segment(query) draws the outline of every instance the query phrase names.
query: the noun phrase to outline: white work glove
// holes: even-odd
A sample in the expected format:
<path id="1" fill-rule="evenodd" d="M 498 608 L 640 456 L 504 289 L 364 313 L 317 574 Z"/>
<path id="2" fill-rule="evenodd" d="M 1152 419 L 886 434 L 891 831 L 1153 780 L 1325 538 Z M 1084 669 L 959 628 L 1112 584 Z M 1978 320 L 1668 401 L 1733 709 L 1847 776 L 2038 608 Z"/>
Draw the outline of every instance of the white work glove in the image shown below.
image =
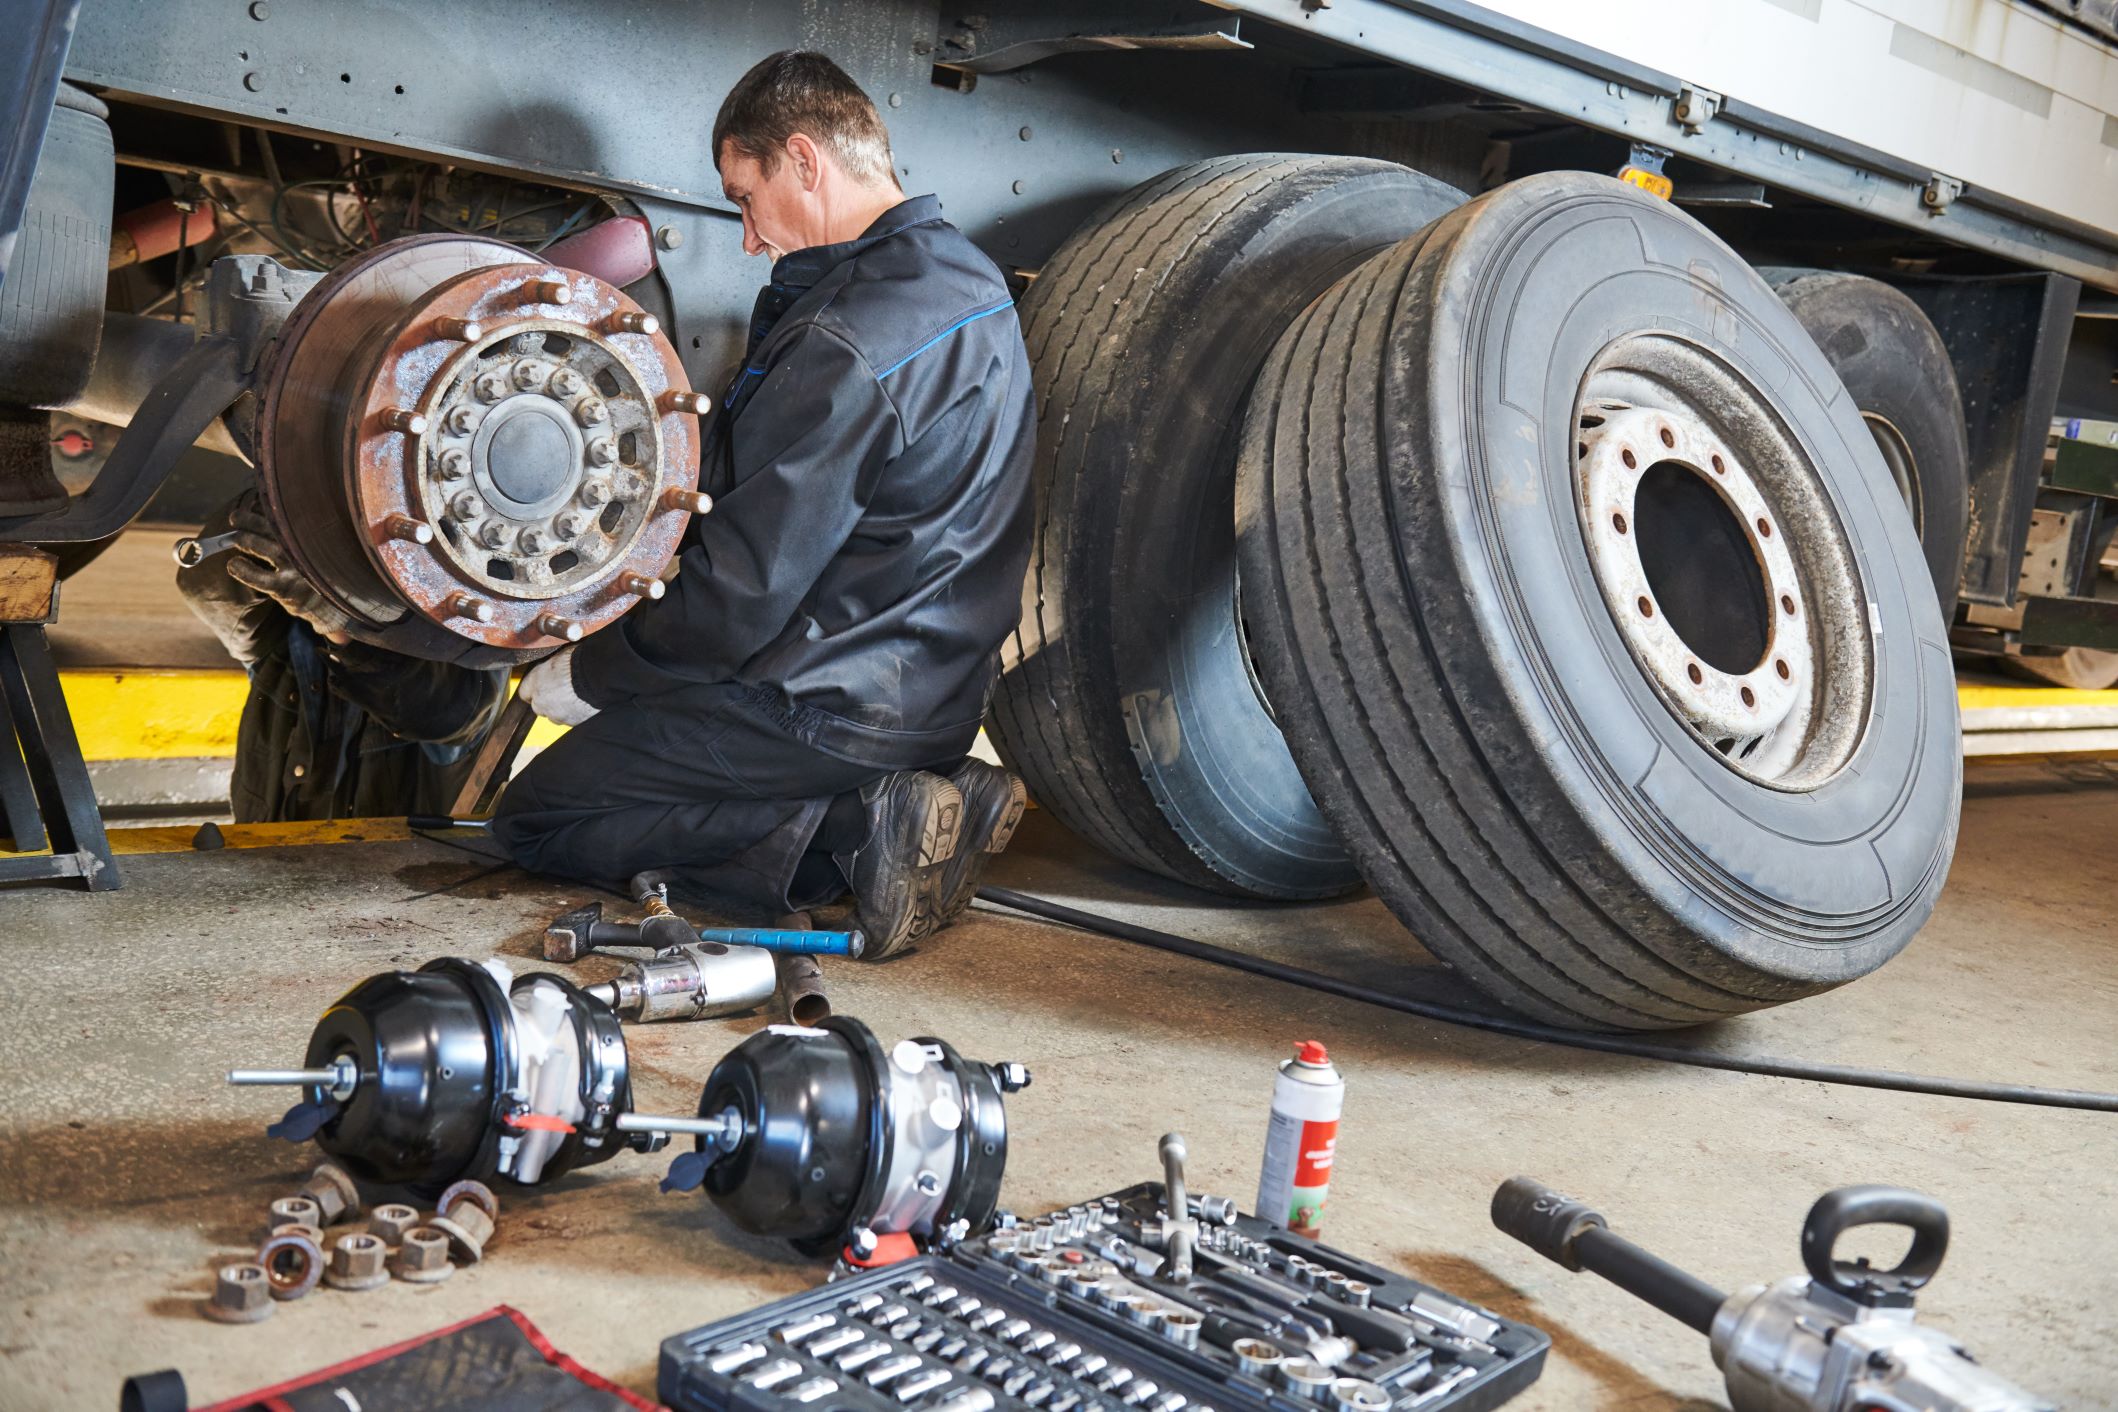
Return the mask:
<path id="1" fill-rule="evenodd" d="M 597 709 L 582 700 L 574 690 L 571 672 L 573 647 L 569 646 L 538 662 L 523 678 L 517 693 L 540 716 L 565 726 L 578 726 L 598 714 Z"/>

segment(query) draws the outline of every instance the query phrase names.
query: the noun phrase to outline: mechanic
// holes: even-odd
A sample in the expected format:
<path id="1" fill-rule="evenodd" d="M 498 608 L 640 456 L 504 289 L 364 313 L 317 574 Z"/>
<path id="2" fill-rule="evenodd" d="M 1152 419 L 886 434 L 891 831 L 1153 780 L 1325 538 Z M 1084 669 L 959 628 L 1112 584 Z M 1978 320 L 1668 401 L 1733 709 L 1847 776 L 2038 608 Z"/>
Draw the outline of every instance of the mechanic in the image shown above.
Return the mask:
<path id="1" fill-rule="evenodd" d="M 507 673 L 416 659 L 349 639 L 346 617 L 318 593 L 293 565 L 262 511 L 255 489 L 245 489 L 201 530 L 205 536 L 236 530 L 235 545 L 177 573 L 178 588 L 187 604 L 245 669 L 251 684 L 239 723 L 231 786 L 233 817 L 238 823 L 390 816 L 448 811 L 505 699 Z"/>
<path id="2" fill-rule="evenodd" d="M 986 862 L 1005 846 L 1025 807 L 1020 779 L 967 756 L 980 727 L 1001 641 L 1016 626 L 1029 550 L 1034 413 L 1029 367 L 1010 292 L 996 266 L 943 218 L 935 196 L 906 197 L 898 184 L 887 131 L 868 96 L 828 57 L 789 50 L 764 59 L 739 80 L 717 115 L 711 146 L 726 194 L 741 211 L 745 252 L 775 258 L 750 324 L 747 355 L 729 381 L 706 439 L 702 482 L 716 508 L 694 520 L 667 597 L 643 602 L 615 626 L 536 665 L 521 690 L 540 713 L 574 728 L 521 771 L 501 800 L 493 832 L 522 867 L 610 884 L 652 870 L 680 894 L 709 894 L 784 913 L 852 895 L 871 959 L 889 955 L 951 921 L 968 906 Z"/>

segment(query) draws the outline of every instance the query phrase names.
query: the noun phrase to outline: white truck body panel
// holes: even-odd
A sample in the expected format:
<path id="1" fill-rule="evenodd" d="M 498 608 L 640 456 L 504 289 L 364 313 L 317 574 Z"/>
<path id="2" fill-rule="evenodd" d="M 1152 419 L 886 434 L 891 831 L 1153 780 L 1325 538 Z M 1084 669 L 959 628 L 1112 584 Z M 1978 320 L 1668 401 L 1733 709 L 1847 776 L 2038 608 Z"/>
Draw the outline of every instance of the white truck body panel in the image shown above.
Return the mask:
<path id="1" fill-rule="evenodd" d="M 2021 0 L 1482 0 L 1486 9 L 1607 53 L 1678 76 L 1689 83 L 2097 228 L 2118 231 L 2118 48 Z"/>

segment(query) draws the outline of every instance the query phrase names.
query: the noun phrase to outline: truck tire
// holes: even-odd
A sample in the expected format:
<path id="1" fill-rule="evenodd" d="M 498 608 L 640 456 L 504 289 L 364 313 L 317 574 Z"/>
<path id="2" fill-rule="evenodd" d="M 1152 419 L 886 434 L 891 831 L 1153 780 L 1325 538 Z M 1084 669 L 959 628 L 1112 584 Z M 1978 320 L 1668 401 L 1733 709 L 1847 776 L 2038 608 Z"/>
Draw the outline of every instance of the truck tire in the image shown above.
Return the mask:
<path id="1" fill-rule="evenodd" d="M 1930 912 L 1953 852 L 1962 780 L 1949 652 L 1916 542 L 1873 442 L 1826 360 L 1769 288 L 1707 230 L 1667 204 L 1600 175 L 1533 175 L 1475 199 L 1349 276 L 1304 313 L 1277 345 L 1252 394 L 1239 466 L 1237 552 L 1254 659 L 1304 777 L 1370 884 L 1427 949 L 1506 1004 L 1551 1023 L 1642 1030 L 1716 1019 L 1822 991 L 1872 971 L 1900 949 Z"/>
<path id="2" fill-rule="evenodd" d="M 1074 234 L 1040 273 L 1020 306 L 1039 396 L 1037 530 L 1019 630 L 1006 645 L 988 728 L 997 748 L 1038 800 L 1074 832 L 1122 860 L 1198 887 L 1267 898 L 1325 897 L 1359 885 L 1358 873 L 1313 804 L 1250 674 L 1238 620 L 1232 543 L 1235 446 L 1246 392 L 1273 341 L 1307 303 L 1364 260 L 1462 201 L 1462 192 L 1402 167 L 1370 159 L 1252 154 L 1181 166 L 1127 193 Z"/>
<path id="3" fill-rule="evenodd" d="M 1777 267 L 1759 270 L 1818 345 L 1853 398 L 1913 519 L 1945 622 L 1954 616 L 1964 561 L 1968 508 L 1968 447 L 1960 392 L 1948 351 L 1929 319 L 1906 294 L 1875 279 L 1832 271 Z"/>

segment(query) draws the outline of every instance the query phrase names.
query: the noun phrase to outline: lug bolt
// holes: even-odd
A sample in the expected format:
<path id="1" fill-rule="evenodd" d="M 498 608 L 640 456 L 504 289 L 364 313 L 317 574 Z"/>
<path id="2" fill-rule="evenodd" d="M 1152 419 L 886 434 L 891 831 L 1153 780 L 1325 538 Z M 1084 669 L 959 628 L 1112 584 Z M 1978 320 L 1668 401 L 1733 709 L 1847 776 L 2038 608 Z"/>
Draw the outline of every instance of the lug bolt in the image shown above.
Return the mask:
<path id="1" fill-rule="evenodd" d="M 477 411 L 469 405 L 459 405 L 451 409 L 444 420 L 444 425 L 449 432 L 459 435 L 469 433 L 476 424 Z"/>
<path id="2" fill-rule="evenodd" d="M 423 545 L 431 542 L 435 536 L 431 526 L 401 513 L 395 513 L 384 519 L 383 529 L 389 537 Z"/>
<path id="3" fill-rule="evenodd" d="M 591 462 L 597 465 L 605 466 L 615 463 L 619 454 L 616 443 L 607 438 L 597 438 L 590 441 L 586 449 Z"/>
<path id="4" fill-rule="evenodd" d="M 481 399 L 488 401 L 496 401 L 506 395 L 508 384 L 507 378 L 502 372 L 496 370 L 483 373 L 475 380 L 474 390 Z"/>
<path id="5" fill-rule="evenodd" d="M 610 500 L 612 495 L 612 487 L 605 479 L 585 479 L 578 488 L 576 498 L 581 504 L 590 509 L 596 509 Z"/>
<path id="6" fill-rule="evenodd" d="M 659 500 L 660 508 L 666 511 L 678 511 L 702 515 L 710 511 L 713 503 L 711 497 L 703 492 L 672 487 L 663 492 Z"/>
<path id="7" fill-rule="evenodd" d="M 475 320 L 444 316 L 436 319 L 434 329 L 438 337 L 457 341 L 476 342 L 484 336 L 483 326 Z"/>
<path id="8" fill-rule="evenodd" d="M 694 391 L 672 389 L 664 393 L 660 399 L 661 411 L 704 415 L 711 410 L 711 399 L 706 394 Z"/>
<path id="9" fill-rule="evenodd" d="M 574 410 L 578 420 L 585 426 L 599 425 L 607 421 L 609 416 L 608 407 L 602 399 L 592 396 L 584 397 L 575 404 Z"/>
<path id="10" fill-rule="evenodd" d="M 543 362 L 532 359 L 525 359 L 516 363 L 512 370 L 512 379 L 516 387 L 526 390 L 532 390 L 544 384 L 550 370 Z"/>
<path id="11" fill-rule="evenodd" d="M 477 537 L 480 544 L 489 549 L 499 549 L 506 543 L 508 529 L 502 522 L 489 520 L 478 526 Z"/>
<path id="12" fill-rule="evenodd" d="M 552 529 L 555 537 L 562 541 L 571 541 L 576 539 L 587 529 L 588 517 L 576 511 L 567 511 L 556 517 L 552 524 Z"/>
<path id="13" fill-rule="evenodd" d="M 666 594 L 666 585 L 661 579 L 639 574 L 627 574 L 620 579 L 620 586 L 627 593 L 651 600 L 660 600 Z"/>
<path id="14" fill-rule="evenodd" d="M 491 604 L 460 591 L 451 594 L 444 604 L 450 616 L 466 618 L 485 625 L 494 621 L 495 612 Z"/>
<path id="15" fill-rule="evenodd" d="M 535 526 L 523 528 L 517 536 L 517 545 L 521 552 L 533 555 L 541 553 L 546 546 L 543 532 Z"/>
<path id="16" fill-rule="evenodd" d="M 610 316 L 605 322 L 603 331 L 607 334 L 614 333 L 633 333 L 651 335 L 659 332 L 659 321 L 651 314 L 634 311 L 619 311 Z"/>
<path id="17" fill-rule="evenodd" d="M 528 282 L 523 289 L 529 301 L 566 306 L 572 299 L 572 291 L 566 280 L 541 279 Z"/>
<path id="18" fill-rule="evenodd" d="M 571 369 L 562 367 L 554 373 L 550 381 L 551 388 L 559 395 L 569 397 L 577 395 L 585 389 L 585 384 L 578 374 Z"/>
<path id="19" fill-rule="evenodd" d="M 459 522 L 467 522 L 477 519 L 484 507 L 484 502 L 475 492 L 466 489 L 455 494 L 449 502 L 448 509 L 451 516 Z"/>
<path id="20" fill-rule="evenodd" d="M 540 616 L 537 622 L 538 629 L 548 635 L 569 642 L 578 642 L 583 636 L 583 629 L 579 623 L 556 614 L 547 613 Z"/>
<path id="21" fill-rule="evenodd" d="M 442 452 L 435 463 L 438 474 L 443 480 L 457 480 L 468 474 L 470 467 L 469 455 L 460 448 L 449 448 Z"/>
<path id="22" fill-rule="evenodd" d="M 380 419 L 385 428 L 412 435 L 421 435 L 427 430 L 428 422 L 424 416 L 408 409 L 392 407 L 381 413 Z"/>

